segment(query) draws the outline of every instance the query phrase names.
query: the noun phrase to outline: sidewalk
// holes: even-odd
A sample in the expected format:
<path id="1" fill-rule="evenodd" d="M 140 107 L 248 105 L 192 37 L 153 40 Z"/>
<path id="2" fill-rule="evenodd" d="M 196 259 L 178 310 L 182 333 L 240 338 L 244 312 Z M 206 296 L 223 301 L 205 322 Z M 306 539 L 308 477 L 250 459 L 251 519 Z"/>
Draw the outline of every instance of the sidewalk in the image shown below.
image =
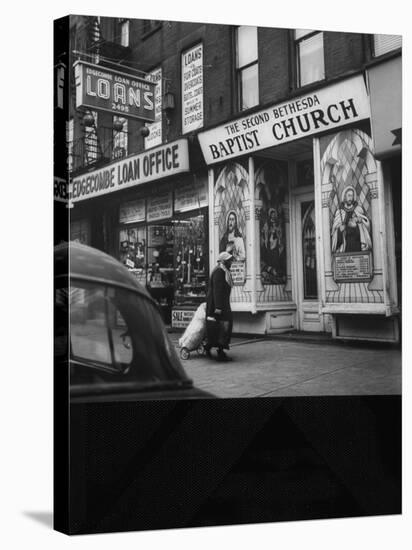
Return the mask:
<path id="1" fill-rule="evenodd" d="M 190 358 L 182 363 L 187 373 L 193 380 L 196 386 L 217 396 L 226 398 L 235 397 L 308 396 L 335 395 L 364 395 L 401 394 L 401 350 L 396 348 L 334 343 L 330 345 L 326 343 L 267 339 L 233 338 L 229 354 L 234 360 L 228 363 L 219 363 L 204 357 L 199 357 L 196 352 L 192 352 Z M 178 335 L 172 333 L 171 338 L 177 346 Z"/>

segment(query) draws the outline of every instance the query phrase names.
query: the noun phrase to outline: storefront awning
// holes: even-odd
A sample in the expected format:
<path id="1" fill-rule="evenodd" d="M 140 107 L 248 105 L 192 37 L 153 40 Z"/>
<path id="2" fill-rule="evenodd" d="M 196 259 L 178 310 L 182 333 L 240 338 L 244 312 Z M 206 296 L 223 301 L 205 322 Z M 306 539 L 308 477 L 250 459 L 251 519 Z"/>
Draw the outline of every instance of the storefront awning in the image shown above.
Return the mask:
<path id="1" fill-rule="evenodd" d="M 380 158 L 399 152 L 401 150 L 402 114 L 402 58 L 400 56 L 371 67 L 368 72 L 370 92 L 371 110 L 371 118 L 372 130 L 375 147 L 375 157 Z"/>
<path id="2" fill-rule="evenodd" d="M 188 143 L 187 139 L 182 139 L 163 145 L 109 164 L 97 170 L 75 177 L 69 187 L 69 201 L 73 203 L 121 190 L 159 179 L 189 171 L 189 162 Z"/>
<path id="3" fill-rule="evenodd" d="M 363 75 L 357 75 L 284 102 L 230 121 L 222 125 L 198 134 L 200 144 L 206 163 L 210 165 L 280 145 L 347 125 L 370 117 L 370 106 Z"/>

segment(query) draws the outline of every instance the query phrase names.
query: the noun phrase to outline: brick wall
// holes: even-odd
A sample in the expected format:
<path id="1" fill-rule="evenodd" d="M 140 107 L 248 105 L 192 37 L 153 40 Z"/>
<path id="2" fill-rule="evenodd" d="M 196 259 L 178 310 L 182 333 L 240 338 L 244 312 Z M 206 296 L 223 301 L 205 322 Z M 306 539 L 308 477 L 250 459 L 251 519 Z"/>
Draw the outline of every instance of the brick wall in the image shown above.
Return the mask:
<path id="1" fill-rule="evenodd" d="M 264 104 L 281 100 L 287 95 L 290 89 L 289 66 L 290 59 L 289 46 L 289 30 L 283 29 L 260 28 L 258 33 L 259 75 L 260 101 Z"/>
<path id="2" fill-rule="evenodd" d="M 363 35 L 354 33 L 327 32 L 324 37 L 325 59 L 325 68 L 326 78 L 332 78 L 353 70 L 361 68 L 364 58 L 364 50 Z"/>
<path id="3" fill-rule="evenodd" d="M 175 108 L 163 120 L 163 140 L 171 141 L 181 136 L 181 53 L 202 41 L 204 48 L 204 128 L 222 123 L 237 115 L 234 58 L 234 26 L 165 21 L 156 29 L 144 35 L 143 28 L 143 20 L 130 20 L 130 48 L 124 48 L 124 63 L 144 72 L 148 72 L 161 65 L 163 71 L 163 76 L 169 89 L 175 95 Z M 259 77 L 260 103 L 265 104 L 275 103 L 287 99 L 289 93 L 294 92 L 294 78 L 295 62 L 290 30 L 264 27 L 260 27 L 258 35 Z M 324 39 L 326 80 L 360 69 L 365 60 L 364 35 L 353 33 L 325 32 Z M 139 130 L 144 123 L 139 121 L 129 121 L 129 153 L 141 151 L 145 145 Z M 115 28 L 117 23 L 116 19 L 102 18 L 102 28 L 103 38 L 109 40 L 114 38 L 110 25 Z"/>

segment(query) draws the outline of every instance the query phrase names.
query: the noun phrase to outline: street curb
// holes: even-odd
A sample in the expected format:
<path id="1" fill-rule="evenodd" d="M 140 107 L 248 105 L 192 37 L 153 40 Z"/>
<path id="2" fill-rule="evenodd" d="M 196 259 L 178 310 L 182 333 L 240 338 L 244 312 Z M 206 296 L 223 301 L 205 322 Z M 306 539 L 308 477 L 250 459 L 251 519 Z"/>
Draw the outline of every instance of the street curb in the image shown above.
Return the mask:
<path id="1" fill-rule="evenodd" d="M 350 340 L 334 338 L 328 333 L 303 333 L 298 331 L 275 334 L 232 333 L 232 338 L 240 338 L 242 342 L 230 344 L 233 346 L 248 344 L 256 342 L 273 341 L 281 341 L 301 343 L 312 344 L 319 344 L 337 346 L 360 347 L 388 349 L 402 349 L 401 343 L 397 343 L 361 340 Z M 183 334 L 183 329 L 182 331 L 168 327 L 167 330 L 169 334 Z"/>

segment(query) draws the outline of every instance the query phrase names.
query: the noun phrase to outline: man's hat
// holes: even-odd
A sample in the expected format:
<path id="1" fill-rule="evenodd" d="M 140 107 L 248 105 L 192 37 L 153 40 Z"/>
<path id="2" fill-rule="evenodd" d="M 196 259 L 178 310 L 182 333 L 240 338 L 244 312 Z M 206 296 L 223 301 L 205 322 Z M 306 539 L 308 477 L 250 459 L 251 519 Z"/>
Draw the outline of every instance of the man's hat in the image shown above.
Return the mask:
<path id="1" fill-rule="evenodd" d="M 223 262 L 227 261 L 233 257 L 229 252 L 225 251 L 224 251 L 219 254 L 218 259 L 219 262 Z"/>

